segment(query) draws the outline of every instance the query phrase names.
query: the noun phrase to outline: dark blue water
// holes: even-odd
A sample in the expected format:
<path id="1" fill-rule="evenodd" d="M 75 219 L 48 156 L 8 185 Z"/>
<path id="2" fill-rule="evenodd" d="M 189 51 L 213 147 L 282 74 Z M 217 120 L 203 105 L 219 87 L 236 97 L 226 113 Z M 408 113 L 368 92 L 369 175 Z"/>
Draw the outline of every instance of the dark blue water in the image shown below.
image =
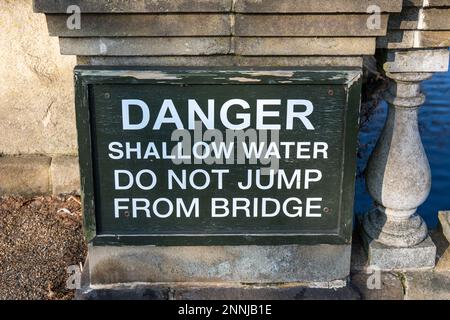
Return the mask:
<path id="1" fill-rule="evenodd" d="M 437 73 L 429 80 L 422 82 L 422 90 L 426 95 L 426 102 L 419 110 L 419 128 L 426 153 L 428 157 L 432 173 L 432 186 L 430 195 L 424 204 L 419 207 L 418 212 L 424 219 L 430 228 L 435 228 L 438 220 L 437 215 L 439 210 L 450 210 L 450 72 L 445 73 Z M 383 100 L 375 110 L 374 114 L 371 119 L 360 131 L 359 137 L 360 143 L 358 166 L 358 174 L 356 182 L 355 214 L 362 214 L 372 207 L 372 200 L 366 191 L 364 179 L 362 173 L 384 123 L 387 112 L 387 103 Z"/>

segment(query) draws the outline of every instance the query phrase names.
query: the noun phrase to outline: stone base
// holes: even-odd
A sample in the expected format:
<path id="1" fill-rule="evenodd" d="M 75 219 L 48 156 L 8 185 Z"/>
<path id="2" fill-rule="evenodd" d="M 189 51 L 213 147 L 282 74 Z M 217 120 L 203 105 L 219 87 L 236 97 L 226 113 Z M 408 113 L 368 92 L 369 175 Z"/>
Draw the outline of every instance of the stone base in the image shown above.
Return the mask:
<path id="1" fill-rule="evenodd" d="M 97 246 L 89 245 L 88 262 L 85 266 L 82 277 L 82 287 L 76 293 L 76 299 L 155 299 L 159 300 L 170 299 L 356 299 L 360 296 L 347 285 L 350 268 L 351 245 L 321 245 L 242 246 L 125 246 Z"/>
<path id="2" fill-rule="evenodd" d="M 282 286 L 273 286 L 263 287 L 235 285 L 237 286 L 219 286 L 216 284 L 204 284 L 196 286 L 188 285 L 161 284 L 157 285 L 147 284 L 132 284 L 126 285 L 119 284 L 115 285 L 83 288 L 76 291 L 75 300 L 356 300 L 360 299 L 360 295 L 353 287 L 349 286 L 334 289 L 318 288 L 312 288 L 294 285 Z"/>
<path id="3" fill-rule="evenodd" d="M 450 242 L 450 211 L 440 211 L 438 215 L 440 226 L 444 235 L 449 242 Z"/>
<path id="4" fill-rule="evenodd" d="M 51 157 L 43 155 L 27 155 L 13 156 L 9 155 L 7 156 L 0 156 L 0 195 L 14 195 L 18 194 L 23 196 L 44 195 L 52 194 L 56 195 L 68 193 L 80 193 L 80 186 L 78 157 L 68 155 Z"/>
<path id="5" fill-rule="evenodd" d="M 90 283 L 96 285 L 104 285 L 122 283 L 159 283 L 186 282 L 209 283 L 213 282 L 226 283 L 265 284 L 298 282 L 317 284 L 346 279 L 350 272 L 350 265 L 351 245 L 322 245 L 290 245 L 268 246 L 169 246 L 165 247 L 151 246 L 89 246 L 89 261 Z"/>
<path id="6" fill-rule="evenodd" d="M 404 270 L 427 269 L 435 267 L 436 251 L 436 247 L 429 236 L 422 242 L 412 247 L 395 247 L 387 246 L 375 240 L 369 238 L 367 235 L 363 234 L 362 238 L 366 252 L 368 255 L 368 260 L 367 262 L 369 266 L 376 266 L 381 270 L 389 271 L 392 270 Z"/>
<path id="7" fill-rule="evenodd" d="M 356 289 L 351 285 L 347 285 L 347 281 L 339 280 L 327 283 L 316 283 L 317 287 L 309 287 L 305 284 L 299 283 L 292 283 L 264 285 L 253 285 L 237 283 L 162 283 L 138 283 L 99 285 L 91 285 L 88 264 L 87 262 L 82 275 L 81 288 L 76 290 L 75 295 L 75 300 L 188 300 L 313 300 L 317 299 L 324 300 L 353 300 L 360 299 L 360 295 Z"/>

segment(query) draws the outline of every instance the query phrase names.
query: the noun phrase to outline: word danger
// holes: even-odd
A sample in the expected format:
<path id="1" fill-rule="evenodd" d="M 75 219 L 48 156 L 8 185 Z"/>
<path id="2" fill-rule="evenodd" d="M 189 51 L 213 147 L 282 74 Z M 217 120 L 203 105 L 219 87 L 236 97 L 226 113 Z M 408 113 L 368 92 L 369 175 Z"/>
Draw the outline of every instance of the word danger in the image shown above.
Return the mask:
<path id="1" fill-rule="evenodd" d="M 187 123 L 183 124 L 183 122 L 172 99 L 165 99 L 162 103 L 161 108 L 153 121 L 150 108 L 144 101 L 137 99 L 123 99 L 121 103 L 122 109 L 122 126 L 123 130 L 141 130 L 151 125 L 152 130 L 160 130 L 163 124 L 175 125 L 177 129 L 185 129 L 194 130 L 197 117 L 207 129 L 216 129 L 215 109 L 216 105 L 214 99 L 208 99 L 206 114 L 195 99 L 188 99 L 187 104 L 188 116 Z M 294 120 L 298 121 L 308 130 L 314 130 L 314 127 L 308 118 L 312 114 L 314 109 L 313 105 L 309 100 L 295 99 L 288 99 L 286 103 L 286 116 L 283 123 L 274 123 L 273 119 L 280 118 L 280 111 L 274 110 L 267 110 L 268 106 L 281 106 L 281 99 L 256 99 L 256 113 L 254 121 L 256 130 L 281 130 L 282 124 L 286 130 L 294 130 Z M 220 109 L 220 122 L 226 129 L 235 130 L 242 130 L 250 128 L 252 121 L 250 112 L 251 108 L 250 104 L 246 101 L 242 99 L 231 99 L 223 103 Z M 131 121 L 131 109 L 140 113 L 140 117 L 139 121 Z M 233 113 L 232 117 L 229 116 Z"/>

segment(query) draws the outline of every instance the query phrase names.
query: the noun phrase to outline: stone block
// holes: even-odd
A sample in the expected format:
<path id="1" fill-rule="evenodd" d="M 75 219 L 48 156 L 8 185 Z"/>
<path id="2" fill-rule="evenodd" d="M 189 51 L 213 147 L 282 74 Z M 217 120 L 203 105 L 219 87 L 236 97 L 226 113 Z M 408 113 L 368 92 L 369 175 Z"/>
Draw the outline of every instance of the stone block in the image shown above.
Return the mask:
<path id="1" fill-rule="evenodd" d="M 376 5 L 381 8 L 381 12 L 397 12 L 401 11 L 402 5 L 402 0 L 336 0 L 332 1 L 326 0 L 304 0 L 300 1 L 296 0 L 282 0 L 272 1 L 250 0 L 237 0 L 235 6 L 235 12 L 256 13 L 322 13 L 326 12 L 333 13 L 344 13 L 351 12 L 366 13 L 369 6 L 372 5 Z"/>
<path id="2" fill-rule="evenodd" d="M 313 66 L 326 67 L 336 67 L 340 66 L 351 67 L 362 67 L 362 57 L 352 56 L 343 57 L 337 56 L 293 56 L 289 57 L 281 56 L 277 57 L 273 56 L 253 57 L 249 56 L 220 55 L 212 56 L 158 56 L 153 57 L 149 56 L 139 57 L 113 57 L 91 56 L 77 56 L 77 63 L 81 65 L 110 65 L 151 66 L 190 66 L 203 67 L 214 66 L 218 67 L 239 66 L 253 67 L 258 66 L 289 67 L 309 67 Z"/>
<path id="3" fill-rule="evenodd" d="M 232 0 L 147 0 L 128 1 L 118 0 L 98 0 L 94 1 L 76 0 L 34 0 L 34 11 L 45 13 L 66 13 L 68 6 L 72 5 L 76 5 L 80 7 L 82 13 L 134 13 L 157 12 L 161 13 L 176 12 L 226 12 L 231 10 Z"/>
<path id="4" fill-rule="evenodd" d="M 448 241 L 447 243 L 446 250 L 440 255 L 437 256 L 438 260 L 436 264 L 435 270 L 438 272 L 450 272 L 450 248 L 448 245 Z"/>
<path id="5" fill-rule="evenodd" d="M 415 246 L 411 247 L 395 247 L 387 246 L 375 240 L 366 238 L 368 237 L 363 235 L 363 241 L 368 257 L 368 266 L 374 266 L 384 271 L 399 270 L 427 269 L 435 267 L 436 247 L 429 236 L 422 242 Z"/>
<path id="6" fill-rule="evenodd" d="M 219 283 L 215 282 L 203 283 L 122 283 L 102 285 L 90 285 L 89 262 L 87 261 L 84 267 L 81 280 L 81 288 L 76 290 L 75 295 L 75 300 L 124 300 L 128 299 L 147 300 L 230 300 L 260 300 L 274 299 L 283 300 L 313 300 L 317 299 L 338 300 L 355 300 L 360 298 L 359 293 L 354 288 L 354 286 L 349 286 L 345 280 L 334 281 L 329 283 L 309 286 L 303 283 L 265 284 Z"/>
<path id="7" fill-rule="evenodd" d="M 379 283 L 373 278 L 377 276 L 373 271 L 368 273 L 357 273 L 351 275 L 351 285 L 356 288 L 361 297 L 362 300 L 403 300 L 404 296 L 404 292 L 402 282 L 399 275 L 387 272 L 380 272 L 379 275 L 380 276 Z"/>
<path id="8" fill-rule="evenodd" d="M 28 196 L 40 194 L 47 194 L 50 190 L 49 176 L 50 158 L 45 156 L 31 156 L 6 156 L 0 157 L 0 195 L 18 194 Z"/>
<path id="9" fill-rule="evenodd" d="M 418 28 L 418 25 L 420 8 L 412 7 L 405 8 L 399 13 L 390 14 L 389 18 L 388 27 L 389 30 L 398 30 L 402 29 L 407 30 L 413 30 Z"/>
<path id="10" fill-rule="evenodd" d="M 347 286 L 340 288 L 320 288 L 306 287 L 296 283 L 276 286 L 257 286 L 251 285 L 245 286 L 225 287 L 221 286 L 201 287 L 174 288 L 174 299 L 179 300 L 356 300 L 360 299 L 360 295 L 351 287 Z"/>
<path id="11" fill-rule="evenodd" d="M 420 48 L 443 47 L 448 48 L 450 45 L 450 31 L 415 31 L 415 36 L 416 40 L 415 45 L 416 48 Z"/>
<path id="12" fill-rule="evenodd" d="M 235 52 L 239 55 L 255 56 L 274 55 L 282 55 L 286 56 L 299 55 L 336 55 L 340 56 L 347 55 L 372 55 L 375 51 L 375 38 L 349 38 L 311 37 L 263 37 L 237 37 L 235 41 Z"/>
<path id="13" fill-rule="evenodd" d="M 31 9 L 31 0 L 21 1 L 2 1 L 0 5 L 0 28 L 2 32 L 0 40 L 0 72 L 0 112 L 1 116 L 0 125 L 0 154 L 12 155 L 23 154 L 67 154 L 76 152 L 77 147 L 73 84 L 73 68 L 76 61 L 75 57 L 62 57 L 59 52 L 58 39 L 48 36 L 44 15 L 34 14 Z"/>
<path id="14" fill-rule="evenodd" d="M 52 36 L 69 37 L 97 37 L 102 36 L 109 37 L 156 36 L 224 36 L 231 35 L 230 16 L 221 14 L 86 14 L 82 16 L 81 25 L 81 29 L 71 29 L 67 28 L 67 15 L 55 14 L 46 15 L 49 34 Z"/>
<path id="15" fill-rule="evenodd" d="M 422 10 L 421 14 L 421 18 L 418 24 L 418 29 L 423 30 L 450 30 L 450 8 L 427 8 Z M 450 3 L 447 2 L 447 5 L 450 5 Z"/>
<path id="16" fill-rule="evenodd" d="M 437 230 L 433 230 L 430 235 L 432 239 L 436 246 L 436 262 L 435 271 L 440 272 L 446 271 L 450 272 L 450 239 L 447 239 L 440 228 L 435 229 Z"/>
<path id="17" fill-rule="evenodd" d="M 428 1 L 420 0 L 404 0 L 403 3 L 403 7 L 415 6 L 416 7 L 432 7 L 449 6 L 448 0 L 426 0 Z"/>
<path id="18" fill-rule="evenodd" d="M 369 29 L 367 25 L 369 15 L 353 14 L 330 14 L 326 15 L 318 14 L 305 14 L 295 15 L 291 14 L 279 15 L 273 15 L 237 14 L 235 20 L 235 34 L 238 36 L 377 36 L 386 34 L 388 15 L 381 15 L 381 28 Z"/>
<path id="19" fill-rule="evenodd" d="M 443 233 L 447 240 L 450 242 L 450 211 L 440 211 L 438 215 L 439 223 Z"/>
<path id="20" fill-rule="evenodd" d="M 131 299 L 136 300 L 357 300 L 361 298 L 356 290 L 349 286 L 338 288 L 314 288 L 302 286 L 301 284 L 292 284 L 273 286 L 241 285 L 237 284 L 233 286 L 225 285 L 219 285 L 215 283 L 207 283 L 200 285 L 193 285 L 169 283 L 159 284 L 119 284 L 104 286 L 84 287 L 76 292 L 75 300 L 127 300 Z"/>
<path id="21" fill-rule="evenodd" d="M 390 16 L 388 25 L 389 29 L 398 29 L 411 30 L 415 29 L 422 30 L 450 30 L 450 8 L 424 8 L 426 9 L 412 7 L 410 8 L 405 8 L 401 13 L 393 14 Z"/>
<path id="22" fill-rule="evenodd" d="M 165 55 L 173 56 L 192 55 L 206 55 L 225 54 L 230 51 L 230 39 L 226 37 L 120 37 L 108 38 L 104 37 L 82 38 L 69 38 L 61 37 L 60 42 L 61 54 L 90 56 L 94 55 L 105 56 L 131 56 L 154 55 L 158 56 Z"/>
<path id="23" fill-rule="evenodd" d="M 385 61 L 383 65 L 384 70 L 391 73 L 404 72 L 444 72 L 448 70 L 449 60 L 449 49 L 424 49 L 422 50 L 389 50 L 384 59 Z"/>
<path id="24" fill-rule="evenodd" d="M 57 156 L 52 158 L 50 169 L 51 176 L 52 192 L 55 195 L 66 193 L 80 193 L 80 179 L 78 157 L 72 156 Z"/>
<path id="25" fill-rule="evenodd" d="M 414 35 L 415 31 L 404 31 L 390 30 L 385 37 L 377 37 L 376 44 L 377 48 L 402 49 L 414 48 Z"/>
<path id="26" fill-rule="evenodd" d="M 259 283 L 302 282 L 326 283 L 338 280 L 343 280 L 349 275 L 350 265 L 350 245 L 294 245 L 272 246 L 177 246 L 164 247 L 152 246 L 89 246 L 89 264 L 91 285 L 139 282 L 219 282 L 223 283 L 232 282 Z"/>
<path id="27" fill-rule="evenodd" d="M 411 273 L 405 273 L 405 279 L 406 289 L 405 300 L 450 300 L 450 272 L 413 272 Z"/>
<path id="28" fill-rule="evenodd" d="M 450 46 L 450 31 L 410 31 L 404 30 L 406 31 L 390 31 L 386 37 L 381 37 L 377 38 L 377 48 L 401 49 L 418 48 L 436 48 L 440 47 L 445 48 Z"/>

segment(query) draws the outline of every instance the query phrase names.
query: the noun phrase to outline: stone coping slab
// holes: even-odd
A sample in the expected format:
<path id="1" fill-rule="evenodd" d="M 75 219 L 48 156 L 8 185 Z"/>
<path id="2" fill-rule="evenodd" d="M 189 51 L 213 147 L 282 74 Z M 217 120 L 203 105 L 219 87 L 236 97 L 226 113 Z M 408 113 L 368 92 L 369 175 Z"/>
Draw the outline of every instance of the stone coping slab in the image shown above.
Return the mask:
<path id="1" fill-rule="evenodd" d="M 296 0 L 278 0 L 276 1 L 244 0 L 144 0 L 128 1 L 118 0 L 45 0 L 34 0 L 34 11 L 44 13 L 66 13 L 67 7 L 71 5 L 77 5 L 84 13 L 103 13 L 107 12 L 122 13 L 157 12 L 165 13 L 174 12 L 228 12 L 271 13 L 275 12 L 284 13 L 294 13 L 303 12 L 307 13 L 338 12 L 355 12 L 366 13 L 369 5 L 376 5 L 380 7 L 383 12 L 399 12 L 402 7 L 402 0 L 304 0 L 300 1 Z"/>

